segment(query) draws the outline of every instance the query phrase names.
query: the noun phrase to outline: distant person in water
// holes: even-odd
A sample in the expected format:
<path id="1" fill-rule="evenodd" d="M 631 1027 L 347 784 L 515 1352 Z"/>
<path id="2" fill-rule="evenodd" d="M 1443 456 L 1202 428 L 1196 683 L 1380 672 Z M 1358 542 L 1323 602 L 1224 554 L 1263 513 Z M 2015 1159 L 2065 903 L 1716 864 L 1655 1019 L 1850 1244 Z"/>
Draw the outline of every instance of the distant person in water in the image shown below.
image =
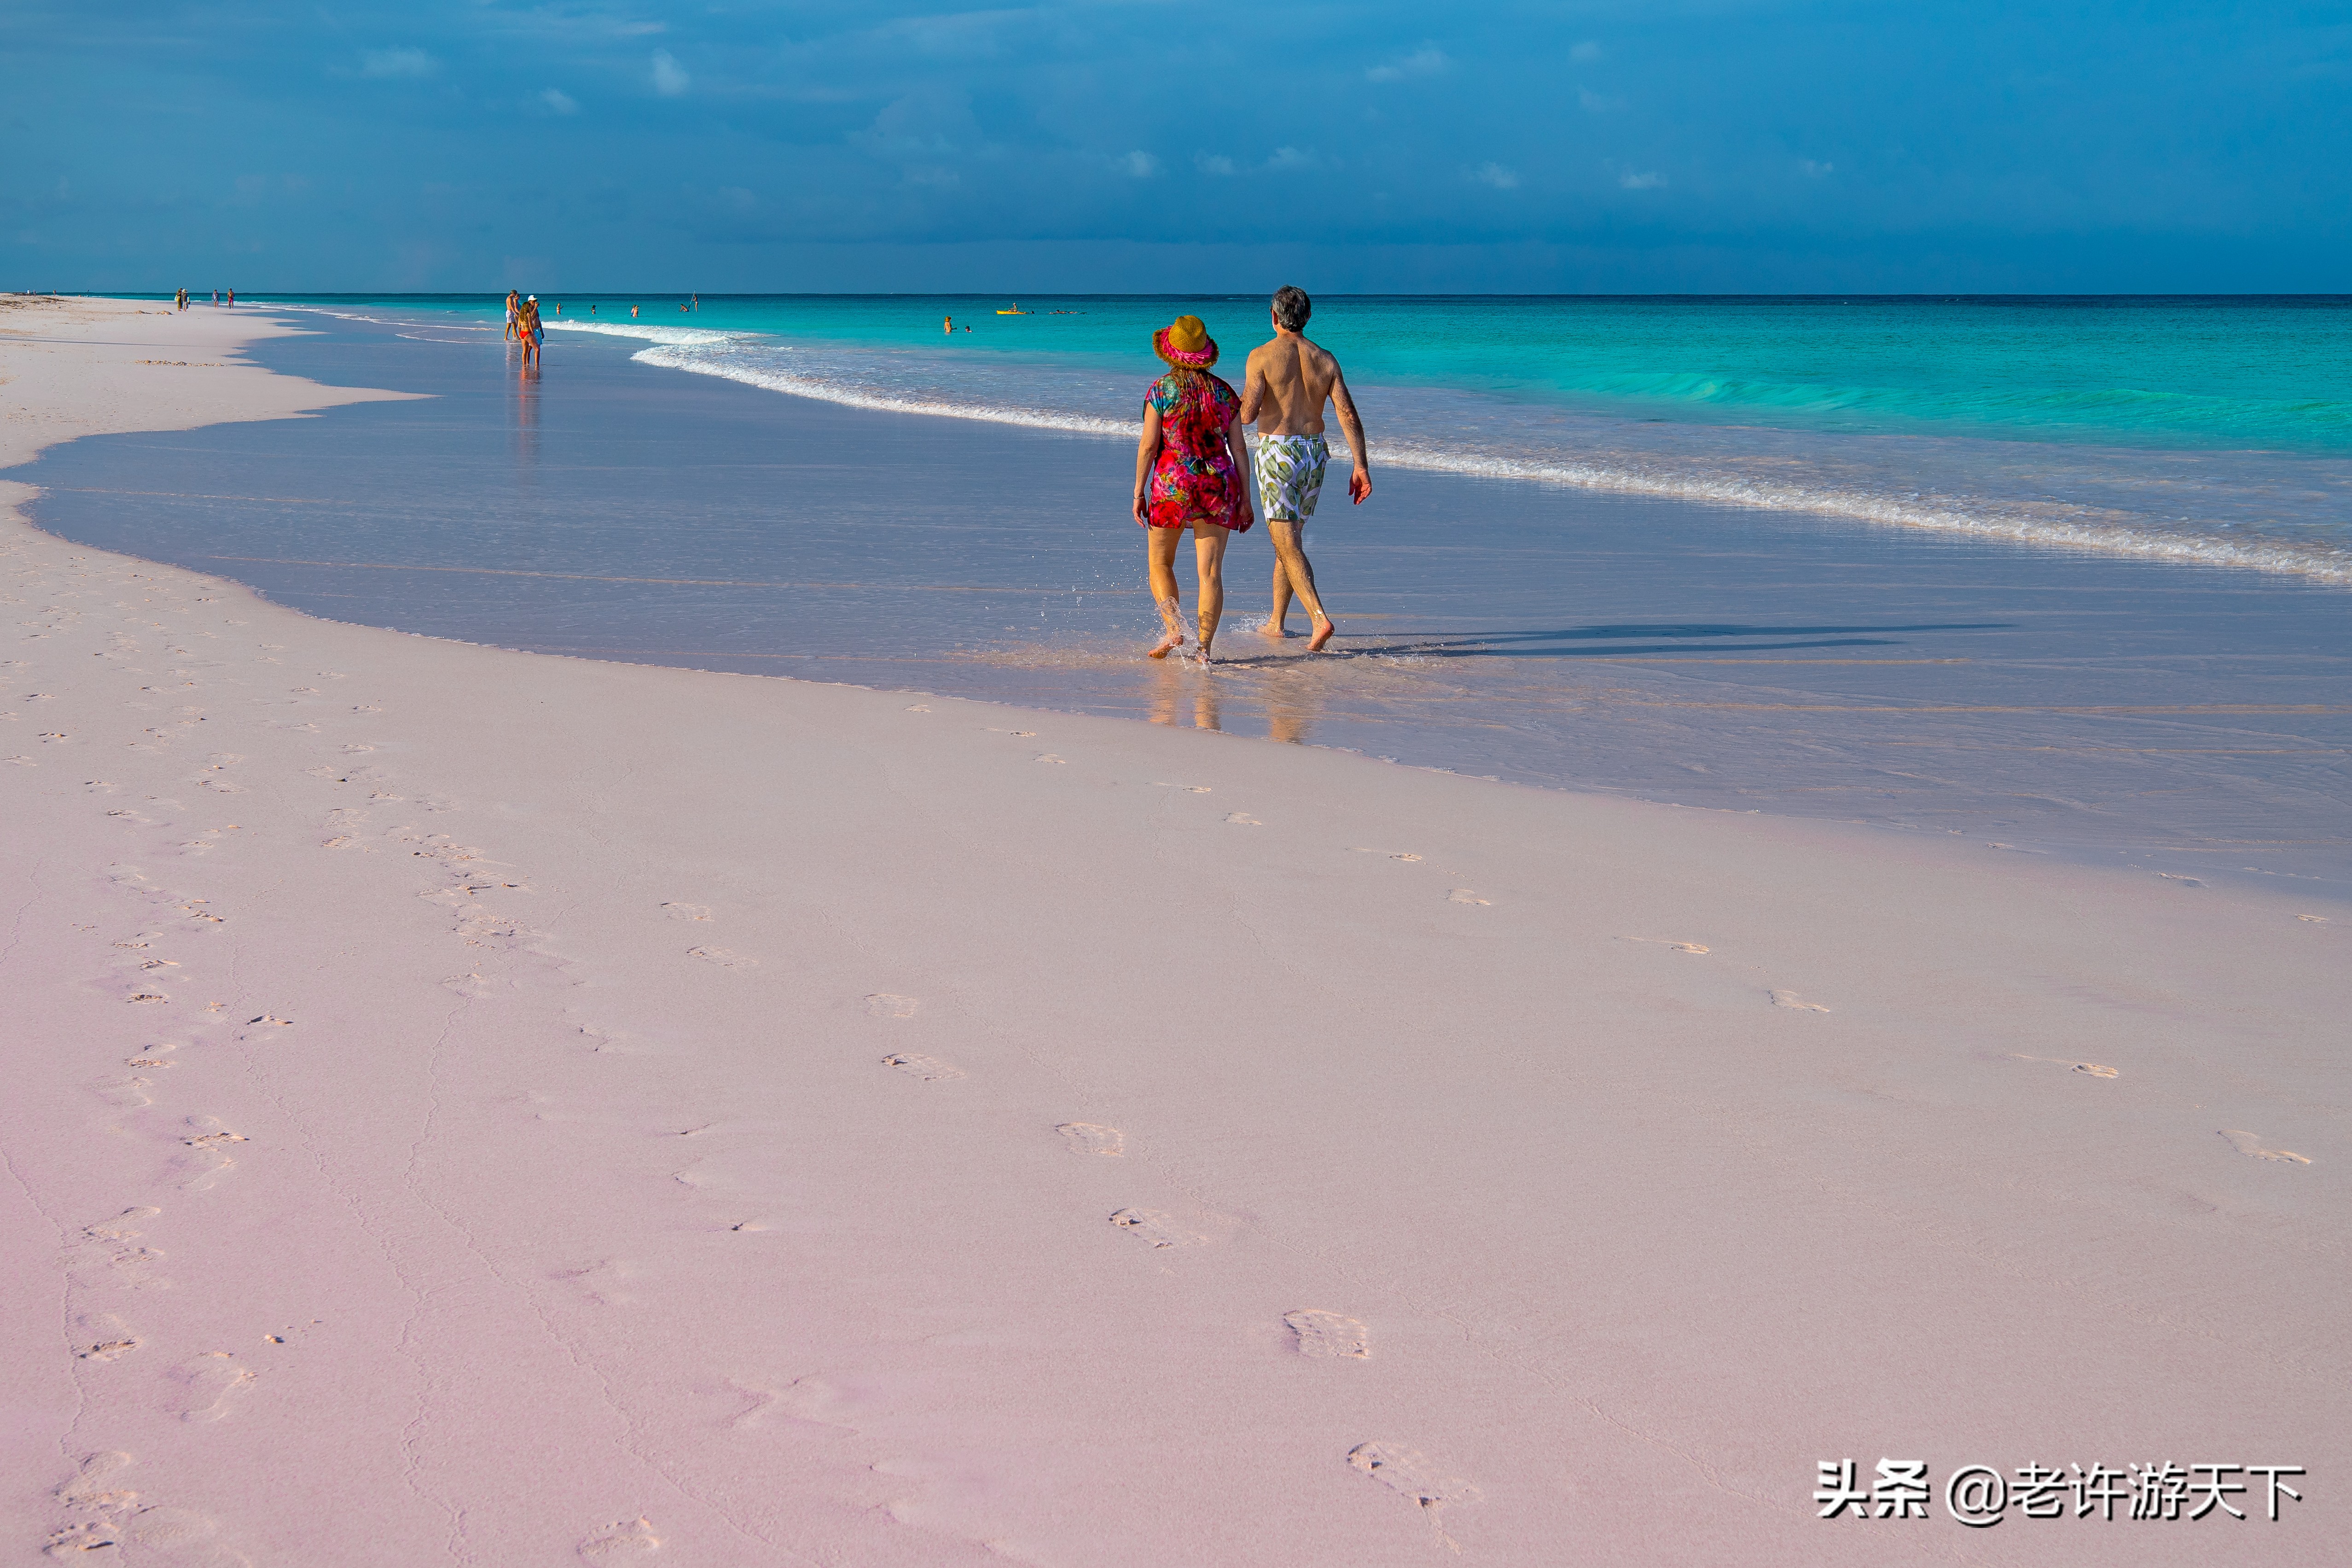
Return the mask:
<path id="1" fill-rule="evenodd" d="M 943 332 L 951 335 L 955 329 L 951 315 L 944 317 Z"/>
<path id="2" fill-rule="evenodd" d="M 632 305 L 630 309 L 630 312 L 632 319 L 637 319 L 639 312 L 639 307 L 635 305 Z"/>
<path id="3" fill-rule="evenodd" d="M 1260 633 L 1270 637 L 1284 637 L 1287 610 L 1294 594 L 1307 611 L 1313 625 L 1309 651 L 1321 651 L 1337 631 L 1319 597 L 1311 564 L 1303 549 L 1304 526 L 1316 509 L 1328 458 L 1323 416 L 1326 402 L 1334 405 L 1353 457 L 1348 492 L 1358 505 L 1371 494 L 1368 450 L 1361 425 L 1336 357 L 1302 335 L 1312 310 L 1310 297 L 1296 287 L 1285 286 L 1273 296 L 1271 313 L 1274 339 L 1249 354 L 1240 419 L 1259 428 L 1255 479 L 1276 552 L 1272 612 Z"/>
<path id="4" fill-rule="evenodd" d="M 1153 336 L 1153 349 L 1170 369 L 1146 393 L 1143 430 L 1136 456 L 1133 519 L 1147 529 L 1149 574 L 1152 595 L 1163 620 L 1163 636 L 1147 657 L 1160 659 L 1184 644 L 1186 634 L 1173 563 L 1182 531 L 1193 531 L 1199 582 L 1198 658 L 1206 666 L 1223 608 L 1222 561 L 1231 536 L 1252 526 L 1247 460 L 1240 432 L 1241 398 L 1226 382 L 1208 374 L 1220 353 L 1199 317 L 1184 314 Z"/>
<path id="5" fill-rule="evenodd" d="M 535 295 L 530 295 L 518 307 L 517 322 L 517 334 L 524 348 L 523 367 L 527 370 L 538 366 L 544 332 Z"/>

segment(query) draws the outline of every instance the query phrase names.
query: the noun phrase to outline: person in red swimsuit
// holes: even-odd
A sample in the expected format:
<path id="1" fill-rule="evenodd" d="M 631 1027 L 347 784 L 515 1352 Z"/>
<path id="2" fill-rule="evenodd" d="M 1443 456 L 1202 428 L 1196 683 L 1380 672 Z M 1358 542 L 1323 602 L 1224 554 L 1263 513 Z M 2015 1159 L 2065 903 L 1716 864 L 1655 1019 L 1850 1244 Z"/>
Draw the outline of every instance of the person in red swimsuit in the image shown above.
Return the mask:
<path id="1" fill-rule="evenodd" d="M 1198 317 L 1185 314 L 1154 334 L 1153 350 L 1170 368 L 1149 390 L 1145 402 L 1143 429 L 1137 454 L 1132 516 L 1146 528 L 1150 590 L 1163 619 L 1164 636 L 1147 656 L 1160 659 L 1184 644 L 1186 635 L 1173 562 L 1182 531 L 1193 531 L 1199 582 L 1198 658 L 1206 665 L 1223 607 L 1222 561 L 1232 534 L 1248 530 L 1255 520 L 1239 418 L 1242 400 L 1230 384 L 1207 373 L 1218 359 L 1218 347 Z"/>

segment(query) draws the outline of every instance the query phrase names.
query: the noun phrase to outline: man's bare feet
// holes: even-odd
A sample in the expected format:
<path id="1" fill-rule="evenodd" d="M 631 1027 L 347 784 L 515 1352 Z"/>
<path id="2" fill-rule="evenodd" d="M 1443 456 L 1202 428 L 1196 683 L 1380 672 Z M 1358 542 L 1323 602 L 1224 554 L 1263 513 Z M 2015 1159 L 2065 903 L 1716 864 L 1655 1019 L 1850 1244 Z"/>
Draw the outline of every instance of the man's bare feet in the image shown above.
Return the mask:
<path id="1" fill-rule="evenodd" d="M 1186 638 L 1181 631 L 1171 629 L 1165 632 L 1161 640 L 1146 656 L 1153 659 L 1163 659 L 1173 650 L 1181 647 Z"/>
<path id="2" fill-rule="evenodd" d="M 1336 634 L 1336 624 L 1327 618 L 1318 623 L 1308 643 L 1308 652 L 1320 652 Z"/>
<path id="3" fill-rule="evenodd" d="M 1270 620 L 1254 628 L 1259 636 L 1275 640 L 1281 640 L 1290 635 L 1282 624 Z"/>

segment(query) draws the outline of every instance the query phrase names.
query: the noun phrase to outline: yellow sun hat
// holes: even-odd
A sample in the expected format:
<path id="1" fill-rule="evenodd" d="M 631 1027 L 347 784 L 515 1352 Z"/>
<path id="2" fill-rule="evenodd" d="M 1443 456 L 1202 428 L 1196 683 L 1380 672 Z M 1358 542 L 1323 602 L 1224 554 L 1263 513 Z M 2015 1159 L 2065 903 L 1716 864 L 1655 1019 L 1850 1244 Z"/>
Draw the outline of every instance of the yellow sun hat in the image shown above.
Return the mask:
<path id="1" fill-rule="evenodd" d="M 1155 333 L 1153 342 L 1155 353 L 1171 365 L 1192 369 L 1207 369 L 1219 358 L 1219 349 L 1199 317 L 1188 314 L 1178 317 L 1167 327 Z"/>

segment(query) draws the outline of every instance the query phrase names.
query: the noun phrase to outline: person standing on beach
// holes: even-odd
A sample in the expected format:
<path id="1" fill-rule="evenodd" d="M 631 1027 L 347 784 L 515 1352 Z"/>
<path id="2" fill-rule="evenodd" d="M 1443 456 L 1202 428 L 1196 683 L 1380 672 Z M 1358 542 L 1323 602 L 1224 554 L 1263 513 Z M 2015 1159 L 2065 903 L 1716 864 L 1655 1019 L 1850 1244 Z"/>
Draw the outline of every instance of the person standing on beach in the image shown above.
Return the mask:
<path id="1" fill-rule="evenodd" d="M 515 330 L 524 350 L 523 367 L 527 371 L 538 365 L 544 330 L 540 317 L 536 296 L 532 294 L 516 308 Z"/>
<path id="2" fill-rule="evenodd" d="M 516 336 L 519 319 L 520 296 L 519 290 L 510 289 L 505 300 L 505 321 L 504 339 L 511 342 Z"/>
<path id="3" fill-rule="evenodd" d="M 1304 526 L 1317 506 L 1328 457 L 1322 410 L 1327 401 L 1333 405 L 1349 443 L 1353 465 L 1348 486 L 1352 503 L 1360 504 L 1371 492 L 1367 446 L 1360 421 L 1336 357 L 1302 335 L 1312 310 L 1310 297 L 1295 286 L 1285 286 L 1273 296 L 1270 320 L 1276 337 L 1249 354 L 1240 419 L 1259 428 L 1255 481 L 1276 554 L 1272 582 L 1274 607 L 1261 635 L 1280 639 L 1293 595 L 1306 606 L 1314 627 L 1308 651 L 1321 651 L 1337 631 L 1319 598 L 1311 565 L 1303 549 Z"/>
<path id="4" fill-rule="evenodd" d="M 1136 522 L 1146 527 L 1150 590 L 1163 619 L 1164 636 L 1147 656 L 1161 659 L 1186 640 L 1173 561 L 1181 532 L 1189 527 L 1194 534 L 1199 585 L 1198 658 L 1206 666 L 1223 607 L 1222 561 L 1230 538 L 1253 525 L 1246 456 L 1240 433 L 1241 399 L 1227 382 L 1208 374 L 1220 352 L 1198 316 L 1183 315 L 1153 335 L 1153 350 L 1170 368 L 1148 391 L 1136 462 L 1132 510 Z"/>

